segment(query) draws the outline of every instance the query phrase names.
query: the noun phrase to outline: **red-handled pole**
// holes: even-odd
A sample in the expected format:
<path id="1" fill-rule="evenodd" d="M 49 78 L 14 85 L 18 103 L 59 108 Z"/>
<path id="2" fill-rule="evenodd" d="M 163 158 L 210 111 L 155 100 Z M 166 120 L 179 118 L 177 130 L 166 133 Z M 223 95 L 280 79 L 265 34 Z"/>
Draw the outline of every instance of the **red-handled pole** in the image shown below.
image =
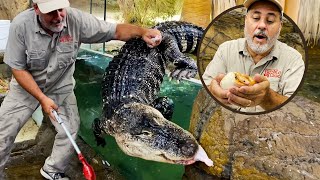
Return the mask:
<path id="1" fill-rule="evenodd" d="M 67 128 L 65 127 L 64 123 L 61 118 L 60 118 L 55 110 L 52 110 L 52 112 L 54 116 L 58 123 L 62 126 L 68 137 L 75 149 L 78 155 L 78 159 L 80 160 L 83 165 L 83 174 L 87 180 L 96 180 L 96 176 L 94 172 L 94 170 L 87 162 L 83 156 L 79 148 L 75 142 Z"/>

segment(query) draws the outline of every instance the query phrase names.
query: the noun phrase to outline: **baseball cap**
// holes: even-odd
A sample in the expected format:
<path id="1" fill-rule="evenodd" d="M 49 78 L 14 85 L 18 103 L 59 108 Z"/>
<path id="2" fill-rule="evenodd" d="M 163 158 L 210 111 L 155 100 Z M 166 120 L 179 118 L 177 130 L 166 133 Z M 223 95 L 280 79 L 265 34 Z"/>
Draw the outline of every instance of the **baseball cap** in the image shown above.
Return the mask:
<path id="1" fill-rule="evenodd" d="M 277 0 L 246 0 L 243 5 L 248 9 L 253 3 L 260 1 L 269 1 L 275 4 L 280 10 L 281 14 L 283 13 L 283 9 L 281 3 Z"/>
<path id="2" fill-rule="evenodd" d="M 33 3 L 36 3 L 38 6 L 41 12 L 45 14 L 55 10 L 60 9 L 67 7 L 71 6 L 70 5 L 69 1 L 67 0 L 33 0 Z"/>

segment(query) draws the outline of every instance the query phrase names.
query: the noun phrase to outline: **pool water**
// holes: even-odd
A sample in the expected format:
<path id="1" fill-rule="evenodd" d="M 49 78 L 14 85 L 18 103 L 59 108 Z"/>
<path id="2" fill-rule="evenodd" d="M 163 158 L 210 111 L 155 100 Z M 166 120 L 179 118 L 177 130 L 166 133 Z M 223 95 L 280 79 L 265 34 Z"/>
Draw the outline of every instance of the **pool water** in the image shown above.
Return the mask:
<path id="1" fill-rule="evenodd" d="M 107 135 L 106 138 L 107 146 L 103 148 L 98 146 L 97 148 L 92 131 L 91 124 L 95 118 L 100 118 L 102 108 L 101 93 L 101 86 L 102 76 L 106 67 L 107 67 L 112 58 L 99 54 L 98 54 L 83 50 L 77 56 L 83 59 L 77 61 L 75 74 L 76 84 L 75 91 L 77 98 L 81 122 L 79 135 L 98 153 L 102 155 L 102 157 L 110 163 L 112 167 L 121 173 L 125 179 L 140 180 L 176 180 L 181 179 L 184 172 L 184 166 L 144 160 L 139 158 L 132 157 L 125 154 L 120 150 L 112 136 Z M 175 109 L 172 121 L 179 125 L 184 129 L 188 129 L 189 125 L 193 102 L 202 85 L 186 81 L 178 83 L 175 81 L 169 81 L 166 76 L 162 84 L 159 96 L 167 96 L 173 100 L 175 104 Z"/>

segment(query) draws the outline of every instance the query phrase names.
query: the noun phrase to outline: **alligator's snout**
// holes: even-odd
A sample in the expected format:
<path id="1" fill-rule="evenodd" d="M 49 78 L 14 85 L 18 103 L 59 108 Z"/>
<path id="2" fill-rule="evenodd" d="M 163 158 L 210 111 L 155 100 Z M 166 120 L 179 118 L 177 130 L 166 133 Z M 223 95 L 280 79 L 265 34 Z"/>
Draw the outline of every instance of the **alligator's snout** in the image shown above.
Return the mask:
<path id="1" fill-rule="evenodd" d="M 120 148 L 129 155 L 145 159 L 169 163 L 190 164 L 194 162 L 195 155 L 198 151 L 199 145 L 193 136 L 187 131 L 164 118 L 160 112 L 153 107 L 139 103 L 131 103 L 124 106 L 114 114 L 111 126 L 115 129 L 114 136 Z"/>
<path id="2" fill-rule="evenodd" d="M 188 140 L 182 145 L 181 150 L 182 154 L 183 154 L 190 157 L 191 156 L 193 156 L 195 152 L 196 152 L 198 148 L 198 144 L 191 140 Z"/>

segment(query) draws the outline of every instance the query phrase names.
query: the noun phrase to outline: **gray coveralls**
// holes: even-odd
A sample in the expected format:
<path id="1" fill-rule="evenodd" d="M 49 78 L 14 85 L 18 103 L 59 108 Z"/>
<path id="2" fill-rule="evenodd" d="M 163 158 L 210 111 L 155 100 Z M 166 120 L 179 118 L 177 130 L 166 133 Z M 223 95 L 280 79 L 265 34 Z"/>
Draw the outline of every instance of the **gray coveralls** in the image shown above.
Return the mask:
<path id="1" fill-rule="evenodd" d="M 116 28 L 116 24 L 108 23 L 104 21 L 100 21 L 92 15 L 85 13 L 73 8 L 66 8 L 67 12 L 66 20 L 62 31 L 51 36 L 44 31 L 39 24 L 37 17 L 33 9 L 29 9 L 21 13 L 12 21 L 9 36 L 4 62 L 14 69 L 29 71 L 41 90 L 59 106 L 58 112 L 75 139 L 76 137 L 80 122 L 75 96 L 73 92 L 75 84 L 73 76 L 75 68 L 75 62 L 78 50 L 81 43 L 98 43 L 111 40 L 114 36 Z M 14 141 L 19 131 L 39 105 L 38 101 L 21 87 L 13 77 L 10 83 L 10 90 L 8 94 L 5 98 L 0 108 L 0 180 L 5 165 L 10 155 Z M 56 122 L 52 121 L 57 133 L 54 143 L 51 155 L 47 158 L 43 167 L 46 171 L 53 172 L 64 172 L 69 162 L 70 155 L 74 152 L 72 145 L 60 125 Z"/>

